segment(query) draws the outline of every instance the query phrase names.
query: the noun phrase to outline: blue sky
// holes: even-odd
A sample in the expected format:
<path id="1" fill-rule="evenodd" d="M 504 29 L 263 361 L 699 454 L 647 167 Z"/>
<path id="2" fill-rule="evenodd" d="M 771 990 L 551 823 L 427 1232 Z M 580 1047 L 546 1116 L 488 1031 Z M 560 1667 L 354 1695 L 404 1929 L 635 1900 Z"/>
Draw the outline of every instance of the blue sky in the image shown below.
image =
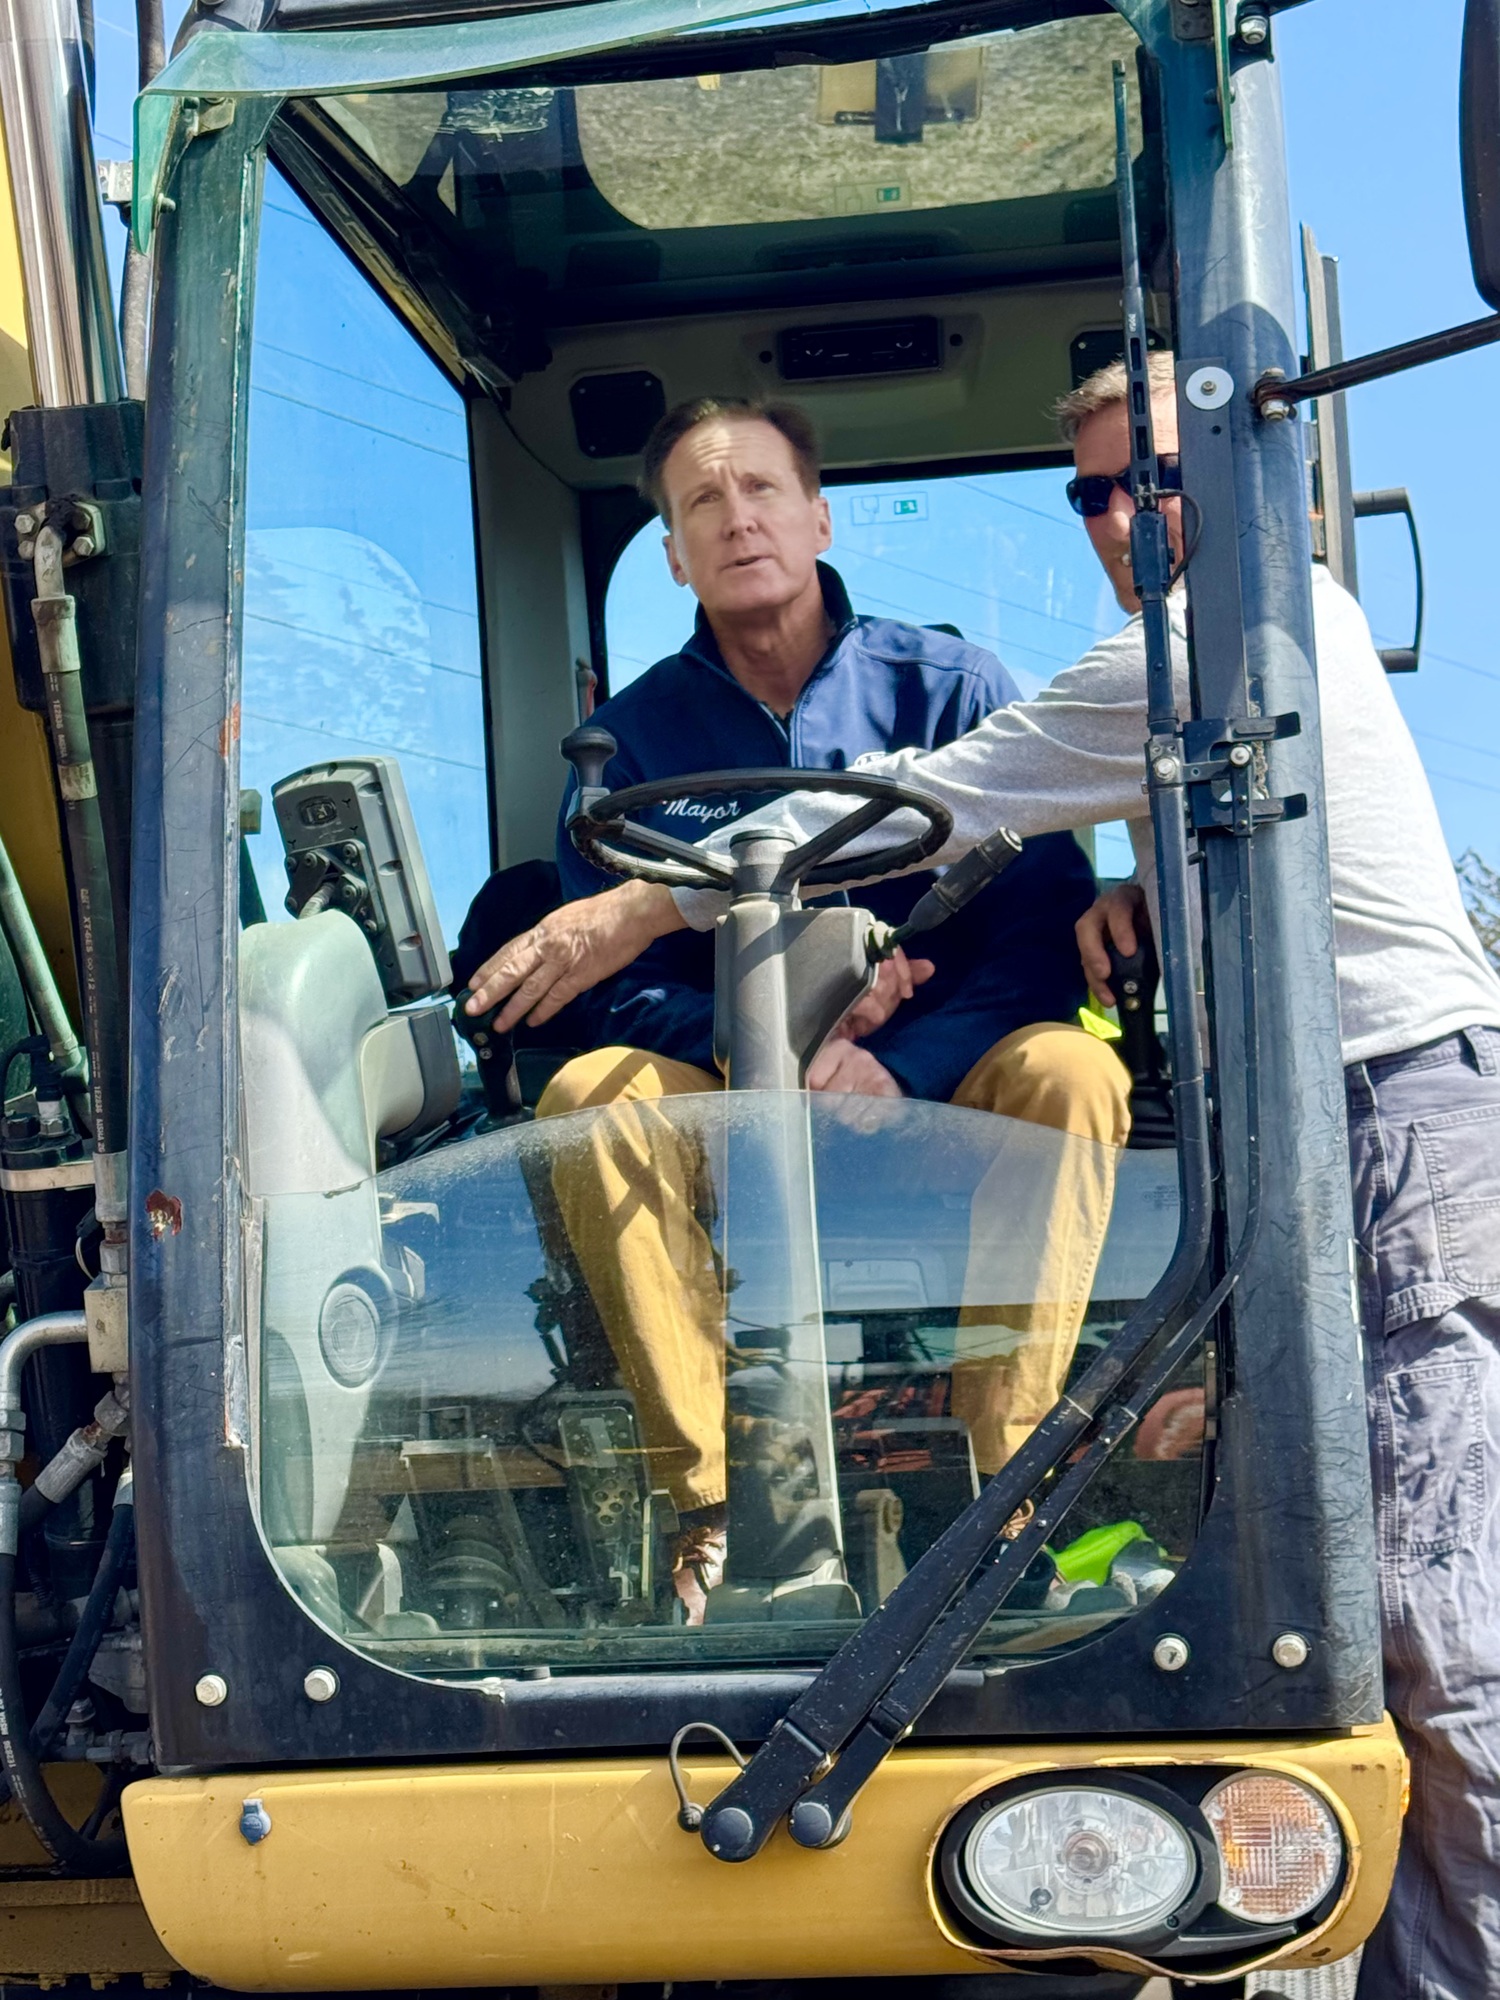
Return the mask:
<path id="1" fill-rule="evenodd" d="M 1277 20 L 1276 39 L 1286 101 L 1293 220 L 1312 223 L 1324 251 L 1340 257 L 1346 347 L 1356 353 L 1477 316 L 1483 309 L 1469 278 L 1458 181 L 1456 106 L 1461 0 L 1314 0 Z M 1396 685 L 1433 783 L 1453 853 L 1472 847 L 1500 865 L 1500 650 L 1494 634 L 1492 528 L 1479 499 L 1500 440 L 1500 350 L 1487 350 L 1354 393 L 1351 412 L 1355 485 L 1411 488 L 1428 563 L 1428 627 L 1423 672 Z M 400 651 L 426 647 L 440 674 L 470 671 L 472 589 L 452 568 L 432 582 L 421 549 L 398 546 L 403 529 L 380 521 L 379 493 L 398 490 L 361 460 L 359 515 L 281 508 L 293 472 L 305 486 L 311 440 L 306 424 L 285 420 L 298 404 L 329 405 L 362 431 L 362 451 L 379 432 L 363 377 L 420 399 L 389 437 L 392 467 L 420 453 L 437 517 L 466 507 L 454 400 L 423 358 L 370 330 L 339 282 L 348 270 L 288 218 L 279 233 L 303 260 L 273 292 L 277 325 L 264 330 L 277 355 L 258 356 L 256 378 L 266 415 L 253 483 L 266 497 L 263 554 L 315 524 L 324 565 L 351 551 L 341 603 L 383 608 Z M 856 599 L 878 587 L 883 597 L 860 608 L 961 623 L 976 640 L 995 642 L 1025 689 L 1054 670 L 1047 657 L 1113 622 L 1084 570 L 982 605 L 953 595 L 960 569 L 937 557 L 948 535 L 939 520 L 862 524 L 851 510 L 839 543 Z M 132 11 L 124 0 L 96 0 L 99 152 L 127 154 L 135 61 Z M 1361 584 L 1373 625 L 1385 641 L 1404 640 L 1410 628 L 1410 564 L 1399 522 L 1371 522 L 1360 528 Z M 975 486 L 972 514 L 1007 508 L 1016 533 L 1028 511 L 1039 576 L 1045 547 L 1060 549 L 1077 528 L 1039 486 L 985 497 Z M 638 612 L 620 611 L 619 651 L 658 653 L 680 635 L 668 629 L 653 648 L 645 631 L 684 614 L 642 563 Z M 450 910 L 482 859 L 472 838 L 431 859 Z M 269 891 L 279 876 L 269 830 L 259 857 Z M 332 737 L 308 738 L 303 758 L 333 754 Z M 266 755 L 285 769 L 291 746 L 268 737 Z M 395 613 L 403 572 L 420 580 Z M 1039 611 L 1057 619 L 1055 632 L 1042 631 Z"/>

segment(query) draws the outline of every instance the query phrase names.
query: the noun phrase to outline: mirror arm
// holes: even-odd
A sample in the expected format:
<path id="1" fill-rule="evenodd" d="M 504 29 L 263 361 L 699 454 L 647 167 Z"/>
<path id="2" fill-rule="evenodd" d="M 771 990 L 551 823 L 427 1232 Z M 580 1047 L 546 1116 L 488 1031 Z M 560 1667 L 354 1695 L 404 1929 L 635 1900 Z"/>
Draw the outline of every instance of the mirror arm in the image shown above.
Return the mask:
<path id="1" fill-rule="evenodd" d="M 1333 394 L 1419 366 L 1500 341 L 1500 313 L 1367 355 L 1335 363 L 1290 379 L 1271 371 L 1261 378 L 1251 393 L 1259 414 L 1285 418 L 1293 404 Z"/>

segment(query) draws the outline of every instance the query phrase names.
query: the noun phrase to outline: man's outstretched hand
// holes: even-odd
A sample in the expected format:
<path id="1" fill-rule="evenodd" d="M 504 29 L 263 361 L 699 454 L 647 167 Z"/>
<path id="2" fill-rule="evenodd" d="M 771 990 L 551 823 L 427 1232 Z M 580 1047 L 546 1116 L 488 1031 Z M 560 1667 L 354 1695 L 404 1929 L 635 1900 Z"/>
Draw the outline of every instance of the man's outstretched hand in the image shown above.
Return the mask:
<path id="1" fill-rule="evenodd" d="M 633 880 L 596 895 L 562 905 L 485 962 L 474 975 L 465 1012 L 479 1017 L 501 1007 L 493 1023 L 498 1032 L 508 1032 L 524 1019 L 537 1026 L 550 1019 L 578 995 L 627 966 L 657 938 L 684 927 L 684 922 L 667 887 Z"/>
<path id="2" fill-rule="evenodd" d="M 1123 957 L 1133 956 L 1138 948 L 1137 925 L 1149 926 L 1145 895 L 1138 882 L 1121 882 L 1101 895 L 1076 923 L 1075 930 L 1081 961 L 1090 989 L 1103 1006 L 1114 1006 L 1117 1000 L 1109 984 L 1110 968 L 1107 946 L 1110 940 Z"/>

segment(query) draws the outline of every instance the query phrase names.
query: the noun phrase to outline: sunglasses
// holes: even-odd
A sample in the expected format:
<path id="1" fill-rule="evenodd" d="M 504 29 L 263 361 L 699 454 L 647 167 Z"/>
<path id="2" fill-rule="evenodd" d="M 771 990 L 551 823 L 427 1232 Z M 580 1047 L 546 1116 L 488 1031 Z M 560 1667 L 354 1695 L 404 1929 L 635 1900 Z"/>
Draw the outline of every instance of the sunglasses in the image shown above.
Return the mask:
<path id="1" fill-rule="evenodd" d="M 1118 487 L 1128 493 L 1132 492 L 1132 475 L 1128 469 L 1113 475 L 1098 474 L 1075 477 L 1066 484 L 1066 496 L 1073 510 L 1084 518 L 1097 518 L 1108 512 L 1114 490 Z M 1181 492 L 1181 477 L 1179 457 L 1173 452 L 1158 455 L 1159 489 L 1168 492 Z"/>

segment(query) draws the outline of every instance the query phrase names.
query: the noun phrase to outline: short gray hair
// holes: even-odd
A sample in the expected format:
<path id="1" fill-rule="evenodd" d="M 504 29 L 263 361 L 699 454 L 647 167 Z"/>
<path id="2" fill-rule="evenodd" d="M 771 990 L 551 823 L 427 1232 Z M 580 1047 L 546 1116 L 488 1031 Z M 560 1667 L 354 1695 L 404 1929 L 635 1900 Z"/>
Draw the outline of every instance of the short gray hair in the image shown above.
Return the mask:
<path id="1" fill-rule="evenodd" d="M 1064 442 L 1071 446 L 1086 421 L 1102 411 L 1127 402 L 1129 384 L 1122 358 L 1099 370 L 1055 404 L 1053 414 Z M 1154 351 L 1148 355 L 1148 374 L 1153 396 L 1175 395 L 1175 357 L 1170 351 Z"/>

